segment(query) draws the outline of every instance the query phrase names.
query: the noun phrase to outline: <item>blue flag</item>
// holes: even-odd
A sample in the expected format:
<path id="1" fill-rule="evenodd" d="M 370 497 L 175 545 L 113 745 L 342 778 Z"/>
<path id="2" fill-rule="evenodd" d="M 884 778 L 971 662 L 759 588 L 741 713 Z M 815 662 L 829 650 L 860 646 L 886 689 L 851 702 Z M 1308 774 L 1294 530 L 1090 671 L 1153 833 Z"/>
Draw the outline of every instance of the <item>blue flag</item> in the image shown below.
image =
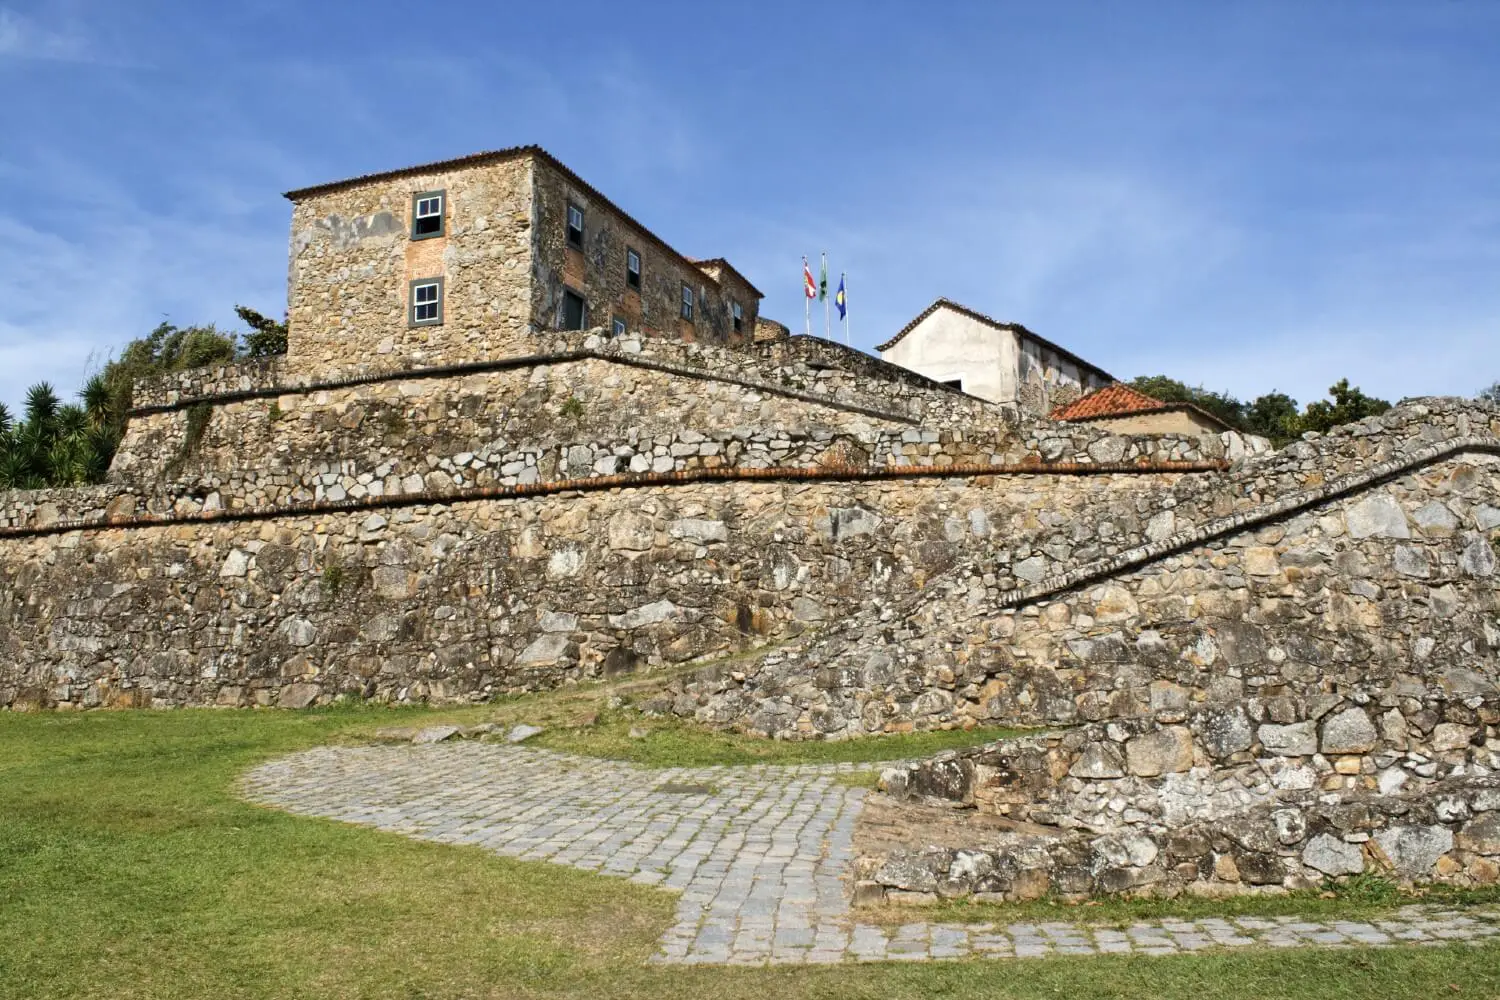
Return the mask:
<path id="1" fill-rule="evenodd" d="M 835 304 L 839 310 L 841 322 L 846 316 L 846 304 L 844 275 L 841 272 L 840 282 L 835 297 Z"/>

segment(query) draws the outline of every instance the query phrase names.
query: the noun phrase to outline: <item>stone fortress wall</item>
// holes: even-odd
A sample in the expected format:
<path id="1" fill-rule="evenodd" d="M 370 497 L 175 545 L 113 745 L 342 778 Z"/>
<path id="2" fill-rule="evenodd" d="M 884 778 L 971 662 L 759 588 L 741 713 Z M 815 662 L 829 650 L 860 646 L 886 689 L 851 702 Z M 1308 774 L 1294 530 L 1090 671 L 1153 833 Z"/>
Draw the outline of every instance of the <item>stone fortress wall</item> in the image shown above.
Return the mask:
<path id="1" fill-rule="evenodd" d="M 598 331 L 537 338 L 540 354 L 449 368 L 278 380 L 285 367 L 262 362 L 183 374 L 143 388 L 106 488 L 15 493 L 0 498 L 0 529 L 49 529 L 151 514 L 160 517 L 328 509 L 362 500 L 365 506 L 478 496 L 475 491 L 581 483 L 624 484 L 648 475 L 748 472 L 990 468 L 1039 463 L 1097 466 L 1180 463 L 1208 469 L 1223 459 L 1225 443 L 1214 437 L 1118 437 L 1080 425 L 1016 425 L 1014 414 L 915 376 L 886 380 L 832 367 L 828 360 L 853 353 L 837 345 L 777 346 L 757 356 L 728 348 L 651 338 L 612 339 Z"/>
<path id="2" fill-rule="evenodd" d="M 994 873 L 1041 864 L 1056 892 L 1107 891 L 1302 880 L 1326 853 L 1354 864 L 1348 846 L 1413 878 L 1485 879 L 1490 774 L 1500 765 L 1496 709 L 1500 613 L 1494 545 L 1500 528 L 1500 412 L 1455 400 L 1423 400 L 1268 454 L 1235 437 L 1123 437 L 1095 427 L 1037 421 L 801 338 L 740 349 L 597 333 L 528 335 L 524 353 L 429 370 L 300 372 L 275 362 L 184 375 L 144 389 L 109 484 L 0 496 L 0 703 L 11 707 L 196 704 L 305 706 L 349 694 L 394 701 L 464 701 L 736 652 L 674 681 L 647 709 L 782 738 L 819 738 L 988 723 L 1072 728 L 933 762 L 886 780 L 892 792 L 964 803 L 1026 827 L 1027 842 L 977 844 L 969 854 L 871 858 L 869 884 L 885 892 L 1008 892 Z M 1276 819 L 1291 808 L 1307 822 L 1272 845 L 1227 840 L 1237 817 Z M 1185 820 L 1201 852 L 1169 840 L 1186 800 L 1206 804 Z"/>
<path id="3" fill-rule="evenodd" d="M 1218 467 L 1218 439 L 1117 439 L 1062 424 L 1044 432 L 1015 425 L 1007 413 L 915 376 L 863 380 L 828 363 L 848 350 L 831 344 L 776 345 L 761 357 L 706 345 L 588 334 L 548 338 L 548 354 L 489 368 L 275 385 L 276 364 L 182 376 L 145 388 L 108 484 L 87 489 L 10 493 L 0 505 L 0 554 L 15 561 L 2 591 L 9 628 L 0 645 L 0 702 L 57 705 L 238 703 L 289 704 L 353 693 L 394 700 L 464 700 L 779 640 L 852 612 L 873 593 L 885 602 L 940 572 L 995 520 L 1012 518 L 1017 492 L 1037 509 L 1054 503 L 1087 470 L 1094 488 L 1137 495 L 1145 482 Z M 1005 469 L 1016 490 L 968 491 L 965 485 Z M 920 519 L 918 511 L 950 508 L 968 497 L 978 502 L 959 515 Z"/>

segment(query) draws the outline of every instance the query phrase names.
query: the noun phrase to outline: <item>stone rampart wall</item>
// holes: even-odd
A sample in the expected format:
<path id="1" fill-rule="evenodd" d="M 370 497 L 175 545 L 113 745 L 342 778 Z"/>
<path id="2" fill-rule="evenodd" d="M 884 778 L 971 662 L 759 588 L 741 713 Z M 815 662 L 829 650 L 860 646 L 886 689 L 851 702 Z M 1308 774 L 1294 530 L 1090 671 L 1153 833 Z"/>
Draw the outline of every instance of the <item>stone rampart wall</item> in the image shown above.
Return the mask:
<path id="1" fill-rule="evenodd" d="M 1016 515 L 1017 497 L 1086 492 L 1099 504 L 1127 503 L 1148 479 L 1166 484 L 1175 476 L 1130 474 L 840 483 L 707 483 L 249 520 L 71 532 L 0 541 L 0 704 L 304 704 L 349 692 L 390 700 L 462 700 L 631 669 L 646 669 L 722 650 L 783 640 L 852 615 L 861 606 L 887 606 L 934 580 Z"/>
<path id="2" fill-rule="evenodd" d="M 140 380 L 133 387 L 131 405 L 137 409 L 153 409 L 183 405 L 208 397 L 273 393 L 295 383 L 297 379 L 288 372 L 285 355 L 228 364 L 195 368 Z"/>
<path id="3" fill-rule="evenodd" d="M 1001 410 L 918 379 L 876 380 L 816 363 L 769 363 L 732 349 L 651 339 L 613 340 L 596 334 L 544 337 L 545 355 L 447 370 L 355 375 L 339 382 L 288 375 L 278 360 L 181 373 L 139 387 L 136 410 L 111 472 L 110 488 L 19 492 L 0 495 L 0 532 L 126 521 L 140 515 L 188 517 L 222 511 L 273 515 L 278 508 L 329 509 L 354 501 L 419 503 L 495 494 L 494 490 L 593 480 L 623 485 L 631 478 L 741 470 L 874 470 L 961 467 L 970 472 L 1020 465 L 1087 466 L 1192 463 L 1209 468 L 1223 450 L 1215 440 L 1179 437 L 1116 437 L 1076 425 L 1014 426 Z M 825 343 L 820 351 L 858 353 Z"/>
<path id="4" fill-rule="evenodd" d="M 229 403 L 215 407 L 189 457 L 181 452 L 190 409 L 135 417 L 111 471 L 119 480 L 144 484 L 173 478 L 194 479 L 216 490 L 233 483 L 269 481 L 285 485 L 282 491 L 233 486 L 228 491 L 256 503 L 311 498 L 341 480 L 398 491 L 414 475 L 421 489 L 473 483 L 530 482 L 587 475 L 741 464 L 750 467 L 818 464 L 816 457 L 837 447 L 847 450 L 843 465 L 916 464 L 937 448 L 900 447 L 913 424 L 706 378 L 687 383 L 680 376 L 591 357 L 557 364 L 437 378 L 392 380 Z M 1003 453 L 1012 430 L 1002 423 L 987 435 L 926 431 L 929 446 L 946 437 L 948 459 Z M 917 430 L 907 445 L 921 445 L 924 434 Z"/>
<path id="5" fill-rule="evenodd" d="M 139 410 L 190 405 L 219 396 L 273 396 L 284 391 L 334 389 L 380 377 L 441 377 L 456 368 L 472 371 L 494 367 L 542 365 L 576 359 L 580 354 L 614 359 L 639 366 L 651 365 L 691 377 L 709 376 L 771 391 L 813 394 L 852 408 L 863 408 L 936 425 L 991 424 L 1014 419 L 1011 413 L 855 351 L 820 341 L 821 347 L 782 348 L 778 350 L 745 349 L 651 337 L 611 338 L 602 328 L 581 332 L 548 331 L 529 334 L 524 342 L 484 360 L 436 369 L 370 354 L 353 354 L 313 375 L 290 367 L 282 358 L 195 369 L 143 381 L 135 387 L 133 405 Z M 791 344 L 817 339 L 797 337 Z"/>
<path id="6" fill-rule="evenodd" d="M 922 728 L 983 722 L 1027 724 L 1070 723 L 1150 714 L 1159 682 L 1170 682 L 1190 703 L 1255 697 L 1260 689 L 1298 691 L 1315 684 L 1383 698 L 1402 684 L 1495 684 L 1500 643 L 1495 544 L 1500 535 L 1500 468 L 1494 455 L 1478 451 L 1428 464 L 1348 497 L 1332 498 L 1251 528 L 1234 525 L 1254 512 L 1231 515 L 1212 539 L 1195 528 L 1179 536 L 1185 545 L 1140 567 L 1014 605 L 998 571 L 980 572 L 991 556 L 958 565 L 898 608 L 865 608 L 848 624 L 740 668 L 741 682 L 711 674 L 683 683 L 677 710 L 779 736 L 849 735 L 914 724 Z M 1129 525 L 1118 505 L 1082 503 L 1073 509 L 1060 497 L 1057 527 L 999 533 L 1013 546 L 1095 546 L 1104 524 Z M 1175 498 L 1233 482 L 1232 477 L 1182 477 L 1169 487 Z M 1149 486 L 1140 491 L 1145 525 L 1151 523 Z"/>

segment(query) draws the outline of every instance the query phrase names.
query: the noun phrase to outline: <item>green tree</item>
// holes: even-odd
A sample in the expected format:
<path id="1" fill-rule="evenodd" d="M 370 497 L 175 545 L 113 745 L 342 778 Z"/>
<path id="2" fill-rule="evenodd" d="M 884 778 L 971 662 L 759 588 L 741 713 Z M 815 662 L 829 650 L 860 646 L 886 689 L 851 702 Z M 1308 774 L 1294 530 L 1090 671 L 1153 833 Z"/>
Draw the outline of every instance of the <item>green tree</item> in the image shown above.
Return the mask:
<path id="1" fill-rule="evenodd" d="M 1139 376 L 1128 383 L 1129 387 L 1167 403 L 1189 403 L 1195 405 L 1217 417 L 1227 425 L 1239 430 L 1245 430 L 1244 404 L 1228 393 L 1211 391 L 1200 387 L 1194 388 L 1166 375 Z"/>
<path id="2" fill-rule="evenodd" d="M 1477 394 L 1477 398 L 1482 401 L 1500 405 L 1500 381 L 1497 381 L 1487 388 L 1482 390 Z"/>
<path id="3" fill-rule="evenodd" d="M 236 361 L 240 354 L 235 335 L 219 331 L 213 324 L 181 328 L 164 321 L 145 337 L 131 342 L 99 372 L 88 380 L 80 394 L 97 432 L 98 458 L 103 464 L 97 475 L 102 478 L 124 433 L 134 385 L 138 381 L 187 369 Z"/>
<path id="4" fill-rule="evenodd" d="M 1244 407 L 1245 430 L 1249 433 L 1268 438 L 1277 448 L 1301 435 L 1303 429 L 1297 401 L 1288 395 L 1274 390 L 1256 398 Z"/>
<path id="5" fill-rule="evenodd" d="M 1388 401 L 1366 395 L 1357 387 L 1351 387 L 1346 377 L 1329 388 L 1330 400 L 1319 400 L 1308 403 L 1301 418 L 1302 431 L 1325 432 L 1334 427 L 1382 413 L 1390 409 L 1391 405 Z"/>
<path id="6" fill-rule="evenodd" d="M 251 332 L 243 336 L 243 348 L 245 356 L 252 358 L 259 358 L 286 353 L 288 344 L 288 329 L 285 315 L 282 321 L 277 322 L 248 307 L 236 305 L 235 311 L 239 318 L 251 328 Z"/>
<path id="7" fill-rule="evenodd" d="M 0 404 L 0 488 L 36 488 L 102 481 L 123 436 L 132 399 L 133 386 L 141 380 L 196 367 L 228 363 L 248 357 L 264 357 L 285 352 L 287 326 L 246 307 L 236 306 L 236 314 L 252 328 L 242 341 L 233 333 L 221 331 L 211 324 L 182 327 L 164 321 L 144 337 L 129 342 L 119 355 L 89 377 L 78 393 L 79 404 L 63 404 L 50 384 L 40 383 L 28 392 L 24 416 L 18 421 Z"/>

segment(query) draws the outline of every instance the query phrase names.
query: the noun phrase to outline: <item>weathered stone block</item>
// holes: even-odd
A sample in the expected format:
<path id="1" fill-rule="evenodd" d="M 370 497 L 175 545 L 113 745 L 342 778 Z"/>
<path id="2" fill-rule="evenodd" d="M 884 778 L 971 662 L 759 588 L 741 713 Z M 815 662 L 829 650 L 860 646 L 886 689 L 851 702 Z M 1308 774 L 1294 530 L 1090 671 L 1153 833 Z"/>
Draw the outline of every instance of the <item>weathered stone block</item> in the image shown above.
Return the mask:
<path id="1" fill-rule="evenodd" d="M 1309 841 L 1302 853 L 1302 860 L 1304 864 L 1328 876 L 1354 875 L 1364 871 L 1365 863 L 1361 849 L 1356 844 L 1350 844 L 1328 834 L 1320 834 Z"/>
<path id="2" fill-rule="evenodd" d="M 1185 726 L 1170 726 L 1155 732 L 1133 738 L 1126 743 L 1127 768 L 1132 774 L 1144 777 L 1150 777 L 1185 771 L 1192 767 L 1193 753 L 1191 733 Z"/>
<path id="3" fill-rule="evenodd" d="M 1480 814 L 1466 823 L 1460 830 L 1455 838 L 1455 845 L 1461 849 L 1484 855 L 1500 855 L 1500 812 L 1490 811 Z"/>
<path id="4" fill-rule="evenodd" d="M 277 700 L 277 705 L 282 708 L 297 709 L 305 708 L 313 703 L 321 695 L 321 689 L 319 685 L 310 683 L 295 683 L 282 688 Z"/>
<path id="5" fill-rule="evenodd" d="M 1270 547 L 1258 546 L 1244 549 L 1243 557 L 1245 572 L 1251 576 L 1266 577 L 1273 577 L 1279 574 L 1281 570 L 1275 549 Z"/>
<path id="6" fill-rule="evenodd" d="M 1257 731 L 1258 737 L 1266 752 L 1280 756 L 1309 756 L 1317 752 L 1318 747 L 1315 723 L 1308 721 L 1284 725 L 1266 724 L 1260 726 Z"/>
<path id="7" fill-rule="evenodd" d="M 1254 744 L 1255 728 L 1242 706 L 1235 706 L 1230 708 L 1207 710 L 1198 716 L 1197 723 L 1199 738 L 1206 752 L 1215 759 L 1223 759 L 1235 753 L 1247 750 Z"/>
<path id="8" fill-rule="evenodd" d="M 1469 726 L 1453 723 L 1441 723 L 1434 727 L 1431 737 L 1431 748 L 1440 752 L 1462 750 L 1469 746 L 1478 731 L 1477 727 Z"/>
<path id="9" fill-rule="evenodd" d="M 655 535 L 651 517 L 635 511 L 625 510 L 616 513 L 609 519 L 607 532 L 608 544 L 611 549 L 638 552 L 648 551 L 653 547 Z"/>
<path id="10" fill-rule="evenodd" d="M 410 742 L 414 744 L 431 744 L 450 740 L 460 735 L 461 731 L 460 727 L 451 725 L 439 725 L 437 726 L 424 727 L 411 736 Z"/>
<path id="11" fill-rule="evenodd" d="M 1398 502 L 1387 493 L 1377 492 L 1354 502 L 1345 510 L 1345 522 L 1350 536 L 1359 539 L 1374 537 L 1403 539 L 1411 537 L 1405 514 Z"/>
<path id="12" fill-rule="evenodd" d="M 1454 847 L 1454 838 L 1451 830 L 1438 826 L 1396 826 L 1375 833 L 1373 840 L 1398 874 L 1411 878 L 1422 878 L 1430 875 L 1439 858 Z"/>
<path id="13" fill-rule="evenodd" d="M 1108 779 L 1124 777 L 1125 759 L 1117 743 L 1100 741 L 1087 744 L 1069 769 L 1069 774 L 1076 777 L 1092 779 Z"/>
<path id="14" fill-rule="evenodd" d="M 1355 754 L 1364 753 L 1374 749 L 1378 741 L 1378 735 L 1373 723 L 1362 708 L 1353 707 L 1329 716 L 1323 723 L 1320 750 L 1326 754 Z"/>

